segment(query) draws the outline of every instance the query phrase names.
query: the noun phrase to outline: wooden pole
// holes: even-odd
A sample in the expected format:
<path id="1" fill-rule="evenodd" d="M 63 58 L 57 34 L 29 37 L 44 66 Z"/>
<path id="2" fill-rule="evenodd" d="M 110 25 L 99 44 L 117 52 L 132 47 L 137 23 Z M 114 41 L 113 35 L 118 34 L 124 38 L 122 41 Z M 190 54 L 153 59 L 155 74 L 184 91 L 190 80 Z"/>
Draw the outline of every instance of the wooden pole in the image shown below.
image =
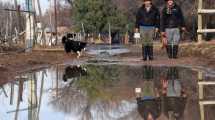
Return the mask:
<path id="1" fill-rule="evenodd" d="M 215 14 L 215 9 L 199 9 L 198 12 L 200 14 Z"/>
<path id="2" fill-rule="evenodd" d="M 199 85 L 199 98 L 200 100 L 203 99 L 204 95 L 203 89 L 204 91 L 203 85 Z"/>
<path id="3" fill-rule="evenodd" d="M 11 88 L 10 101 L 10 105 L 13 105 L 14 93 L 14 83 L 11 83 Z"/>
<path id="4" fill-rule="evenodd" d="M 200 34 L 205 33 L 215 33 L 215 29 L 200 29 L 199 28 L 198 33 L 202 33 Z"/>
<path id="5" fill-rule="evenodd" d="M 13 18 L 11 10 L 9 13 L 9 36 L 10 36 L 8 40 L 9 45 L 12 46 L 12 39 L 13 25 Z"/>
<path id="6" fill-rule="evenodd" d="M 56 95 L 58 99 L 58 95 L 59 91 L 58 93 L 59 89 L 59 79 L 58 81 L 59 77 L 58 75 L 59 71 L 58 65 L 57 64 L 56 71 Z"/>
<path id="7" fill-rule="evenodd" d="M 19 41 L 20 37 L 19 39 L 19 34 L 21 30 L 21 16 L 20 9 L 20 5 L 17 4 L 17 0 L 14 0 L 14 4 L 16 13 L 17 24 L 17 28 L 16 26 L 18 35 L 16 36 L 17 38 L 16 42 L 17 41 Z M 11 36 L 11 40 L 12 42 L 12 38 Z"/>
<path id="8" fill-rule="evenodd" d="M 18 120 L 19 110 L 21 100 L 22 102 L 23 89 L 24 85 L 24 81 L 20 80 L 22 81 L 19 81 L 18 95 L 16 107 L 15 118 L 15 120 Z"/>
<path id="9" fill-rule="evenodd" d="M 111 26 L 110 22 L 108 23 L 109 27 L 109 43 L 111 46 L 112 41 L 111 34 Z"/>
<path id="10" fill-rule="evenodd" d="M 6 25 L 5 29 L 6 27 L 5 32 L 6 32 L 5 37 L 4 39 L 7 40 L 8 39 L 9 27 L 9 16 L 7 16 L 6 21 Z M 9 10 L 8 13 L 10 14 Z"/>
<path id="11" fill-rule="evenodd" d="M 55 45 L 57 45 L 58 40 L 58 36 L 57 23 L 57 4 L 56 0 L 54 0 L 54 9 L 55 23 L 55 33 L 56 31 L 55 40 Z"/>
<path id="12" fill-rule="evenodd" d="M 35 4 L 34 2 L 36 1 L 32 0 L 27 0 L 26 2 L 27 8 L 29 12 L 26 15 L 26 28 L 25 43 L 26 48 L 25 51 L 27 52 L 31 52 L 35 42 L 35 25 L 36 27 L 35 22 L 36 15 L 35 12 Z"/>
<path id="13" fill-rule="evenodd" d="M 16 8 L 17 21 L 17 32 L 20 33 L 20 7 L 17 3 L 17 0 L 14 0 L 15 10 Z M 18 37 L 19 39 L 19 36 Z"/>
<path id="14" fill-rule="evenodd" d="M 37 35 L 35 31 L 36 25 L 36 4 L 35 0 L 32 0 L 32 10 L 34 11 L 32 15 L 33 23 L 32 22 L 33 27 L 32 25 L 33 29 L 33 37 L 32 35 L 33 39 L 33 44 L 32 48 L 36 43 L 36 39 L 35 39 Z"/>
<path id="15" fill-rule="evenodd" d="M 18 16 L 17 20 L 18 19 L 17 32 L 18 33 L 16 42 L 20 40 L 20 35 L 19 37 L 21 30 L 21 11 L 20 4 L 17 9 L 17 18 Z"/>
<path id="16" fill-rule="evenodd" d="M 52 16 L 52 12 L 50 10 L 49 15 L 49 21 L 50 31 L 48 32 L 52 33 L 49 35 L 51 35 L 48 42 L 52 44 L 50 45 L 54 44 L 52 43 L 53 35 L 53 25 Z M 52 2 L 50 0 L 50 9 L 52 6 Z M 46 42 L 46 44 L 47 44 L 47 43 Z"/>
<path id="17" fill-rule="evenodd" d="M 39 115 L 41 107 L 42 100 L 44 85 L 44 80 L 46 73 L 45 69 L 42 73 L 41 85 L 40 90 L 40 94 L 38 106 L 38 111 L 37 112 L 36 119 L 34 120 L 39 120 Z"/>
<path id="18" fill-rule="evenodd" d="M 35 79 L 34 80 L 34 76 L 33 74 L 29 74 L 29 80 L 30 78 L 29 83 L 29 90 L 30 94 L 29 92 L 28 97 L 29 105 L 28 103 L 29 107 L 28 112 L 28 119 L 31 120 L 34 118 L 36 118 L 36 109 L 34 108 L 37 108 L 37 104 L 36 101 L 37 103 L 36 92 L 37 94 Z"/>
<path id="19" fill-rule="evenodd" d="M 200 104 L 200 112 L 201 120 L 205 120 L 204 117 L 205 119 L 204 112 L 204 105 L 202 104 Z"/>
<path id="20" fill-rule="evenodd" d="M 82 29 L 84 40 L 86 36 L 85 32 L 84 25 L 84 24 L 82 22 Z M 81 40 L 82 40 L 82 39 L 81 38 Z"/>
<path id="21" fill-rule="evenodd" d="M 202 21 L 203 23 L 202 18 L 202 14 L 199 14 L 198 12 L 198 30 L 204 29 L 203 28 L 203 24 Z M 198 8 L 199 12 L 203 7 L 203 0 L 199 0 Z M 203 38 L 203 37 L 202 33 L 198 33 L 198 43 L 201 43 Z"/>

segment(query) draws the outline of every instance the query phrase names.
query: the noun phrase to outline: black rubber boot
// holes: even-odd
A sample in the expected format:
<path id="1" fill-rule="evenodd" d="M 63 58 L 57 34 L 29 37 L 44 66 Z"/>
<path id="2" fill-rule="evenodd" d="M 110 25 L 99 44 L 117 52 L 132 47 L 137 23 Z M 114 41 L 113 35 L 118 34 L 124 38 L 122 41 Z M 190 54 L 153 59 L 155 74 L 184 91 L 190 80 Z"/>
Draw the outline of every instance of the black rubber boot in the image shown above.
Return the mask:
<path id="1" fill-rule="evenodd" d="M 149 51 L 148 57 L 149 55 L 149 60 L 153 60 L 154 59 L 153 56 L 153 46 L 149 46 L 149 50 L 148 53 Z"/>
<path id="2" fill-rule="evenodd" d="M 170 54 L 169 52 L 170 56 L 170 59 L 173 59 L 174 57 L 174 46 L 172 45 L 170 45 Z"/>
<path id="3" fill-rule="evenodd" d="M 142 56 L 144 61 L 148 60 L 147 59 L 147 46 L 142 45 Z"/>
<path id="4" fill-rule="evenodd" d="M 166 51 L 169 58 L 171 58 L 171 45 L 167 45 L 166 47 Z"/>
<path id="5" fill-rule="evenodd" d="M 178 45 L 174 45 L 173 48 L 173 58 L 176 59 L 177 59 L 178 49 Z"/>
<path id="6" fill-rule="evenodd" d="M 168 57 L 169 57 L 169 46 L 167 44 L 166 48 L 166 52 Z"/>

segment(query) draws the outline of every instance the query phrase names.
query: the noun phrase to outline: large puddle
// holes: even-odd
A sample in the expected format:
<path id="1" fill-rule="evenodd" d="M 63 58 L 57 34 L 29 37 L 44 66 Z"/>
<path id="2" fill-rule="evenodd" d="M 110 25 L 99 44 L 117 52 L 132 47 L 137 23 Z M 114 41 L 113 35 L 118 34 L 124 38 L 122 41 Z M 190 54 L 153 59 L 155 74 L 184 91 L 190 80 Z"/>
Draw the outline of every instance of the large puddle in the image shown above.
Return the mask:
<path id="1" fill-rule="evenodd" d="M 215 105 L 215 87 L 212 86 L 215 84 L 215 78 L 208 76 L 203 72 L 197 69 L 195 70 L 190 68 L 178 67 L 153 66 L 131 65 L 120 65 L 114 64 L 104 65 L 87 64 L 79 66 L 59 66 L 18 76 L 15 81 L 1 86 L 0 90 L 0 120 L 141 120 L 145 119 L 152 120 L 210 120 L 214 120 Z"/>

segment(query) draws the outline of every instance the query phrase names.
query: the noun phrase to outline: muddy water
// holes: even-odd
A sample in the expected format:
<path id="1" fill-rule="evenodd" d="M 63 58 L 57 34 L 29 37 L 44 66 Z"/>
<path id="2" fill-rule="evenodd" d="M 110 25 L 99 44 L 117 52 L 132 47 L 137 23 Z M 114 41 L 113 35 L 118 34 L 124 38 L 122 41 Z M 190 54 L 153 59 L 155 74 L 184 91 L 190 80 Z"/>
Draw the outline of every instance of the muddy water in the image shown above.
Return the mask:
<path id="1" fill-rule="evenodd" d="M 1 86 L 0 97 L 0 120 L 142 120 L 145 118 L 153 117 L 159 120 L 214 120 L 215 106 L 211 105 L 215 99 L 215 87 L 212 85 L 200 85 L 203 84 L 213 84 L 215 81 L 212 74 L 208 75 L 200 70 L 188 68 L 180 67 L 151 66 L 133 65 L 121 65 L 113 64 L 105 65 L 86 64 L 79 66 L 74 66 L 70 65 L 64 66 L 58 66 L 40 71 L 32 72 L 17 76 L 16 81 Z"/>

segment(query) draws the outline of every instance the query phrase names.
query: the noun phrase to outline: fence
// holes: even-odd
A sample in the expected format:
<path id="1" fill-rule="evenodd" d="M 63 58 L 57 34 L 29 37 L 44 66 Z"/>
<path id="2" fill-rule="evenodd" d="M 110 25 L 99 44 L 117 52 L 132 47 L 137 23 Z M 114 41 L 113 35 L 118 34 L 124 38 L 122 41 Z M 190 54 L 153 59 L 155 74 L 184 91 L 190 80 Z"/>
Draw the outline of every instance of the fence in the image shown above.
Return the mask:
<path id="1" fill-rule="evenodd" d="M 208 28 L 204 29 L 203 28 L 203 16 L 201 15 L 206 14 L 215 14 L 215 9 L 204 9 L 203 6 L 203 0 L 199 0 L 198 7 L 198 32 L 197 30 L 198 36 L 198 42 L 201 43 L 203 38 L 203 35 L 201 34 L 206 33 L 215 33 L 215 29 L 206 29 Z"/>

